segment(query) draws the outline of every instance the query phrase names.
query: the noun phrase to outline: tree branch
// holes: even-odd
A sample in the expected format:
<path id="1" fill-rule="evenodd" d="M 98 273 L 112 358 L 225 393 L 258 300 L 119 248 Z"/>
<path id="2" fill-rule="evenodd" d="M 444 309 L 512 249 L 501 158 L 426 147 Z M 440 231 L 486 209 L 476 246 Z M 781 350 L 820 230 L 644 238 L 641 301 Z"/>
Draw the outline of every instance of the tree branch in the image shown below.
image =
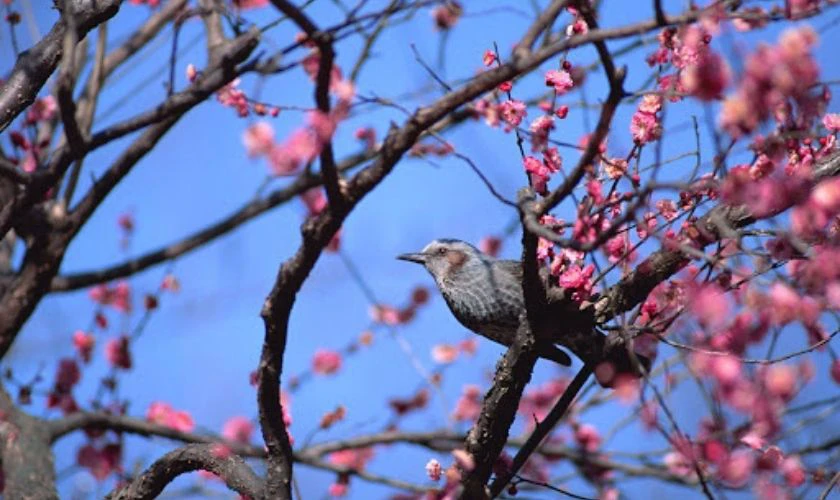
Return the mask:
<path id="1" fill-rule="evenodd" d="M 581 369 L 545 418 L 539 422 L 532 433 L 524 444 L 517 452 L 509 469 L 502 474 L 497 476 L 491 485 L 490 490 L 491 498 L 499 495 L 537 449 L 542 442 L 552 431 L 570 408 L 576 396 L 592 373 L 592 366 L 585 363 Z"/>
<path id="2" fill-rule="evenodd" d="M 33 47 L 20 55 L 11 74 L 0 88 L 0 132 L 6 129 L 15 117 L 33 102 L 38 93 L 54 70 L 62 56 L 63 42 L 69 28 L 63 16 L 53 26 L 49 33 Z M 73 11 L 77 40 L 84 38 L 88 31 L 102 22 L 114 16 L 119 10 L 121 0 L 66 0 L 57 3 L 62 11 Z"/>
<path id="3" fill-rule="evenodd" d="M 48 427 L 44 421 L 27 415 L 16 406 L 4 388 L 0 388 L 0 411 L 2 415 L 0 422 L 0 456 L 5 487 L 3 492 L 4 498 L 15 499 L 35 498 L 40 499 L 57 499 L 55 467 Z"/>
<path id="4" fill-rule="evenodd" d="M 171 481 L 181 474 L 197 470 L 204 470 L 217 474 L 230 489 L 242 495 L 252 498 L 261 498 L 262 482 L 244 460 L 237 455 L 221 456 L 214 452 L 214 445 L 206 444 L 190 444 L 170 452 L 154 462 L 150 467 L 126 486 L 109 494 L 107 498 L 114 500 L 135 500 L 156 498 Z"/>
<path id="5" fill-rule="evenodd" d="M 319 65 L 316 77 L 315 100 L 317 108 L 327 116 L 330 112 L 330 103 L 329 92 L 332 81 L 332 73 L 335 54 L 333 46 L 333 37 L 329 32 L 323 31 L 301 10 L 286 0 L 270 0 L 274 6 L 293 21 L 306 33 L 307 37 L 317 45 L 319 52 Z M 339 183 L 338 171 L 336 166 L 331 139 L 324 144 L 319 158 L 324 178 L 324 184 L 330 206 L 339 208 L 344 202 Z"/>

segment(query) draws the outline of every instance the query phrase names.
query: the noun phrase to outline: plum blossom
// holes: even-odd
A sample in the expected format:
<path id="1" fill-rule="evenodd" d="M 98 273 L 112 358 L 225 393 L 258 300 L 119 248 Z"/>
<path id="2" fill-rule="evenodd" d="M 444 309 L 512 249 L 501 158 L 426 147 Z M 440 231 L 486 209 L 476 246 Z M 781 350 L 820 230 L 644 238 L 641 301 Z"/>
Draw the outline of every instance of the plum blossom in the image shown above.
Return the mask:
<path id="1" fill-rule="evenodd" d="M 334 452 L 329 455 L 329 462 L 333 464 L 355 470 L 364 470 L 366 465 L 374 456 L 374 449 L 371 447 L 366 447 L 364 448 L 350 449 L 342 450 Z"/>
<path id="2" fill-rule="evenodd" d="M 483 58 L 483 65 L 486 67 L 490 67 L 493 63 L 497 61 L 497 59 L 496 54 L 492 51 L 488 49 L 484 51 Z"/>
<path id="3" fill-rule="evenodd" d="M 227 420 L 224 425 L 222 431 L 222 436 L 229 441 L 241 444 L 249 444 L 254 430 L 254 425 L 248 417 L 240 416 L 234 416 Z"/>
<path id="4" fill-rule="evenodd" d="M 510 130 L 520 125 L 523 119 L 527 114 L 526 104 L 524 102 L 517 100 L 507 100 L 498 105 L 498 107 L 501 118 L 507 125 L 506 130 Z"/>
<path id="5" fill-rule="evenodd" d="M 81 330 L 74 331 L 72 342 L 74 347 L 81 358 L 86 364 L 90 361 L 95 343 L 95 337 L 90 333 L 85 332 Z"/>
<path id="6" fill-rule="evenodd" d="M 632 115 L 630 130 L 634 141 L 638 144 L 644 144 L 658 139 L 661 135 L 662 129 L 657 117 L 655 115 L 639 111 Z"/>
<path id="7" fill-rule="evenodd" d="M 574 85 L 572 78 L 569 72 L 562 70 L 549 70 L 545 75 L 545 84 L 549 87 L 553 87 L 557 95 L 562 95 L 568 92 Z"/>
<path id="8" fill-rule="evenodd" d="M 431 13 L 436 29 L 443 31 L 448 30 L 455 26 L 463 13 L 463 9 L 459 2 L 452 0 L 448 0 L 447 2 L 434 8 Z"/>
<path id="9" fill-rule="evenodd" d="M 323 349 L 317 349 L 312 360 L 312 368 L 314 373 L 321 375 L 328 375 L 336 373 L 341 368 L 342 362 L 341 354 L 335 351 Z"/>
<path id="10" fill-rule="evenodd" d="M 439 481 L 441 477 L 442 473 L 442 469 L 441 465 L 439 461 L 435 459 L 430 459 L 427 463 L 425 467 L 426 472 L 428 477 L 433 481 Z"/>
<path id="11" fill-rule="evenodd" d="M 459 354 L 458 348 L 450 344 L 438 344 L 432 348 L 432 357 L 435 362 L 439 364 L 449 364 L 455 361 Z"/>
<path id="12" fill-rule="evenodd" d="M 264 155 L 269 153 L 274 146 L 274 129 L 268 122 L 260 121 L 248 127 L 243 134 L 243 141 L 248 157 L 254 157 Z"/>
<path id="13" fill-rule="evenodd" d="M 238 8 L 243 10 L 263 7 L 269 4 L 269 0 L 233 0 L 233 4 Z"/>
<path id="14" fill-rule="evenodd" d="M 586 452 L 593 453 L 597 451 L 601 444 L 601 438 L 597 428 L 590 424 L 580 424 L 574 430 L 574 437 L 577 444 Z"/>
<path id="15" fill-rule="evenodd" d="M 105 359 L 115 368 L 127 370 L 132 369 L 132 358 L 129 349 L 129 338 L 124 335 L 117 338 L 109 339 L 105 347 Z"/>
<path id="16" fill-rule="evenodd" d="M 122 448 L 120 444 L 112 443 L 97 447 L 92 444 L 86 444 L 79 449 L 76 456 L 76 461 L 78 465 L 87 469 L 96 480 L 102 481 L 113 473 L 117 473 L 122 471 L 122 467 L 120 463 L 122 458 Z"/>
<path id="17" fill-rule="evenodd" d="M 151 403 L 146 413 L 146 420 L 150 422 L 172 428 L 181 432 L 190 432 L 194 429 L 195 425 L 191 416 L 187 411 L 175 410 L 172 406 L 164 402 L 156 401 Z"/>
<path id="18" fill-rule="evenodd" d="M 452 416 L 457 421 L 473 421 L 479 416 L 481 409 L 481 391 L 479 387 L 475 385 L 465 385 L 461 396 L 456 403 L 456 406 Z"/>
<path id="19" fill-rule="evenodd" d="M 713 100 L 719 98 L 728 85 L 731 78 L 731 71 L 725 60 L 717 52 L 705 51 L 699 57 L 697 61 L 684 69 L 681 73 L 681 82 L 685 91 L 705 101 Z"/>
<path id="20" fill-rule="evenodd" d="M 817 103 L 821 96 L 811 93 L 811 88 L 817 83 L 819 76 L 819 69 L 811 51 L 817 40 L 817 35 L 811 28 L 802 27 L 787 30 L 780 36 L 778 46 L 760 45 L 746 61 L 746 71 L 737 91 L 725 100 L 720 115 L 721 126 L 734 138 L 753 132 L 759 124 L 775 113 L 777 119 L 785 119 L 787 113 L 777 113 L 792 101 L 796 103 L 805 120 L 812 118 L 818 109 Z"/>
<path id="21" fill-rule="evenodd" d="M 831 114 L 827 114 L 823 117 L 822 124 L 829 132 L 834 133 L 840 131 L 840 114 L 836 113 Z"/>

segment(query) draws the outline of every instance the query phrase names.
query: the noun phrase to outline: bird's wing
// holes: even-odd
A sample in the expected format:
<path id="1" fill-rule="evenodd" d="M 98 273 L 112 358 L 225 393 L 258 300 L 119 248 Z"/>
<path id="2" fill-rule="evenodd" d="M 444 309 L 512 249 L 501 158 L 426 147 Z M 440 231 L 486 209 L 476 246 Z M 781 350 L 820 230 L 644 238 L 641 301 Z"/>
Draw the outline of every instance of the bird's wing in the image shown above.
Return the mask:
<path id="1" fill-rule="evenodd" d="M 520 284 L 522 279 L 522 269 L 521 262 L 517 260 L 498 260 L 495 264 L 504 272 L 509 274 L 515 278 Z"/>

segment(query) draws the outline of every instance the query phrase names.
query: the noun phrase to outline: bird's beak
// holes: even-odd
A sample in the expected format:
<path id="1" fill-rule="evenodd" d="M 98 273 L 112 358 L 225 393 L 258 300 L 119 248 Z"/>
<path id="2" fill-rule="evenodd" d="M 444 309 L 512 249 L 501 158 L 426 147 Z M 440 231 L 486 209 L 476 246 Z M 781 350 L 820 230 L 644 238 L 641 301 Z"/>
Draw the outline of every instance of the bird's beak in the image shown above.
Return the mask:
<path id="1" fill-rule="evenodd" d="M 426 260 L 426 255 L 422 253 L 408 253 L 397 256 L 397 259 L 421 264 L 425 264 Z"/>

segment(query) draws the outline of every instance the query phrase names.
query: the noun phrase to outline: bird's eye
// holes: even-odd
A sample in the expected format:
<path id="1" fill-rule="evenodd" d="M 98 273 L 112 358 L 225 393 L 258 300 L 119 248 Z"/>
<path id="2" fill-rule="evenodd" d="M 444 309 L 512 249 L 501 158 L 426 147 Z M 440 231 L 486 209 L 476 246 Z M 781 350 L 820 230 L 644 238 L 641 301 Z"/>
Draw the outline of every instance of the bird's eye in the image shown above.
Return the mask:
<path id="1" fill-rule="evenodd" d="M 447 249 L 443 247 L 439 248 L 437 250 L 438 255 L 442 255 L 440 256 L 446 255 L 447 251 Z"/>

